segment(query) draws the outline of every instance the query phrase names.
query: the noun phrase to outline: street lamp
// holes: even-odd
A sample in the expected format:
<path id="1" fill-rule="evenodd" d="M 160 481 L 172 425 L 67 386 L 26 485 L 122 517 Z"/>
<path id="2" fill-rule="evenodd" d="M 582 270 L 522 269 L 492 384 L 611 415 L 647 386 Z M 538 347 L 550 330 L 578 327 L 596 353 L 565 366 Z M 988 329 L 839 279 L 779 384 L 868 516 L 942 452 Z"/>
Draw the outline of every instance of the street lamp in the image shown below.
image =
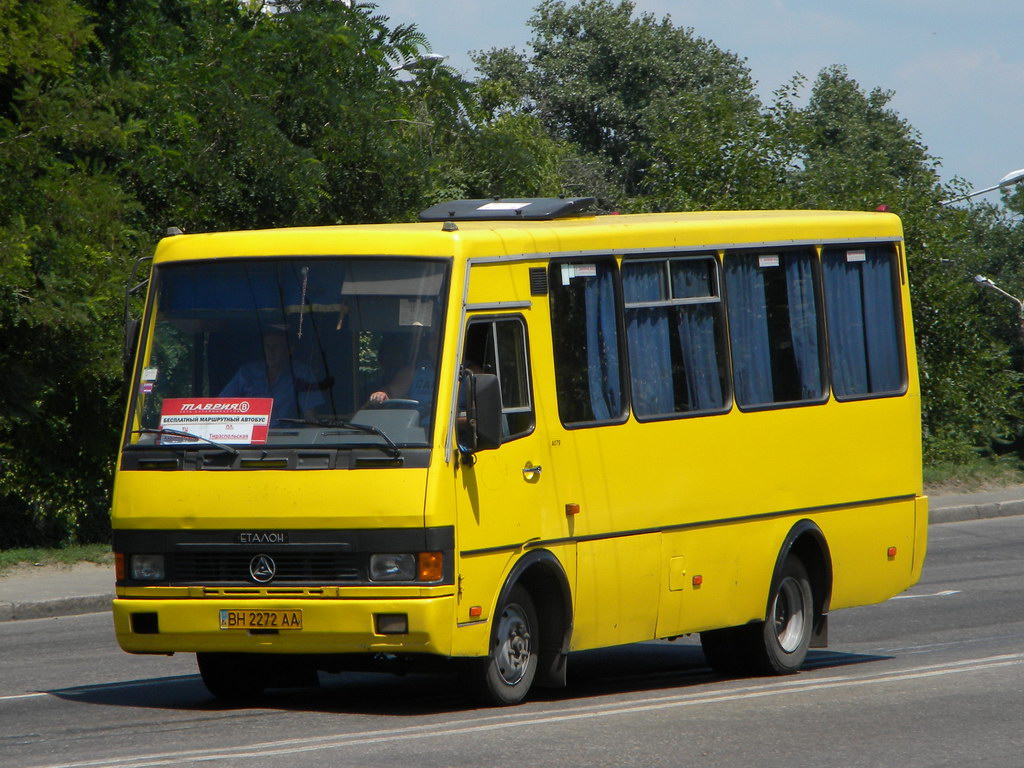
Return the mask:
<path id="1" fill-rule="evenodd" d="M 1016 304 L 1018 308 L 1019 326 L 1018 330 L 1023 341 L 1024 339 L 1024 300 L 1016 297 L 997 285 L 992 279 L 979 274 L 974 276 L 974 282 L 981 286 L 992 290 L 1007 298 Z"/>
<path id="2" fill-rule="evenodd" d="M 1024 169 L 1019 169 L 1006 174 L 997 184 L 981 189 L 975 190 L 965 195 L 939 202 L 939 205 L 945 206 L 993 191 L 1009 187 L 1024 181 Z"/>

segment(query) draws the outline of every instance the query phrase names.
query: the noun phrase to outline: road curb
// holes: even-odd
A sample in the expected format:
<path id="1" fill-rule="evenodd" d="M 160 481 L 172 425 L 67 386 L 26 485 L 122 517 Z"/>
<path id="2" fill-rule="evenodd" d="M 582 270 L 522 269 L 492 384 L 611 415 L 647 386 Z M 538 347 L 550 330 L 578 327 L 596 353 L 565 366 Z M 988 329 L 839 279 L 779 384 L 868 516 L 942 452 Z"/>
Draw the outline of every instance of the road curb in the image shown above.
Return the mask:
<path id="1" fill-rule="evenodd" d="M 69 597 L 37 601 L 11 602 L 0 602 L 0 621 L 46 618 L 110 611 L 113 594 Z"/>
<path id="2" fill-rule="evenodd" d="M 946 506 L 929 510 L 929 520 L 931 524 L 938 524 L 983 519 L 1024 515 L 1024 500 L 1008 500 L 1003 501 Z"/>

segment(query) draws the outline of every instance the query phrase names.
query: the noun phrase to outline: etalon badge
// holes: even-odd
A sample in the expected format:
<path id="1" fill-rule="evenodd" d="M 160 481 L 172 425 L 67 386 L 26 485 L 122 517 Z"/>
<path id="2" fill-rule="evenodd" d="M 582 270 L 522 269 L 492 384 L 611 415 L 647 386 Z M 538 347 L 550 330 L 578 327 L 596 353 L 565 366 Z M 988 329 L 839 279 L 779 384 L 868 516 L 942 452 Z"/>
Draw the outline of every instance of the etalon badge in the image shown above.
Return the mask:
<path id="1" fill-rule="evenodd" d="M 268 583 L 273 579 L 276 573 L 276 564 L 270 556 L 261 554 L 252 558 L 249 567 L 249 571 L 252 579 L 259 583 Z"/>

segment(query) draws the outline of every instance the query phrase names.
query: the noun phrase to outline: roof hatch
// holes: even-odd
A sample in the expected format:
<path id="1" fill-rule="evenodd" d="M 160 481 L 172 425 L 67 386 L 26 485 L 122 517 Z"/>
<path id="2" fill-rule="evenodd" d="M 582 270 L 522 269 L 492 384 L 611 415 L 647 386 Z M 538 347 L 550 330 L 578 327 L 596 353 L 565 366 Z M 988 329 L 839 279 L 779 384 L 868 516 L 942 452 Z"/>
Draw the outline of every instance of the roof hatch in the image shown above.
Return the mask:
<path id="1" fill-rule="evenodd" d="M 476 221 L 497 220 L 504 221 L 527 220 L 533 221 L 558 219 L 579 216 L 596 205 L 596 199 L 592 197 L 558 198 L 499 198 L 451 201 L 437 204 L 419 213 L 420 221 Z"/>

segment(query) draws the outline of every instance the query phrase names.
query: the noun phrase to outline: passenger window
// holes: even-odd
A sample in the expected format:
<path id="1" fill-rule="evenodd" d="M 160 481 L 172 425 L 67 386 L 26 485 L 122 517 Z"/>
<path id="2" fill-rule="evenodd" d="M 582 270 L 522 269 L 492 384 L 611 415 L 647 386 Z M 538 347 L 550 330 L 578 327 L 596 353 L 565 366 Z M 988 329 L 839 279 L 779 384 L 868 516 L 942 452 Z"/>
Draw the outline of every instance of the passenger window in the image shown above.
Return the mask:
<path id="1" fill-rule="evenodd" d="M 903 392 L 906 380 L 904 358 L 902 352 L 902 331 L 897 294 L 897 269 L 895 249 L 892 245 L 870 246 L 833 246 L 825 248 L 822 256 L 833 390 L 838 399 Z"/>
<path id="2" fill-rule="evenodd" d="M 473 372 L 496 374 L 499 380 L 504 421 L 503 440 L 511 440 L 531 432 L 534 426 L 534 418 L 530 386 L 529 361 L 525 326 L 520 318 L 503 318 L 491 320 L 471 322 L 467 328 L 464 351 L 464 366 Z"/>
<path id="3" fill-rule="evenodd" d="M 633 410 L 639 420 L 668 417 L 688 413 L 722 410 L 728 402 L 723 312 L 719 289 L 718 264 L 714 257 L 687 258 L 625 261 L 622 267 L 623 288 Z"/>
<path id="4" fill-rule="evenodd" d="M 789 403 L 822 401 L 825 395 L 821 356 L 823 348 L 819 320 L 816 260 L 812 251 L 801 251 L 726 254 L 724 269 L 736 401 L 741 406 L 755 407 Z"/>
<path id="5" fill-rule="evenodd" d="M 615 260 L 610 259 L 586 261 L 554 262 L 549 266 L 549 292 L 557 398 L 560 417 L 564 424 L 586 424 L 598 422 L 617 422 L 625 419 L 625 400 L 618 334 L 618 291 Z"/>

